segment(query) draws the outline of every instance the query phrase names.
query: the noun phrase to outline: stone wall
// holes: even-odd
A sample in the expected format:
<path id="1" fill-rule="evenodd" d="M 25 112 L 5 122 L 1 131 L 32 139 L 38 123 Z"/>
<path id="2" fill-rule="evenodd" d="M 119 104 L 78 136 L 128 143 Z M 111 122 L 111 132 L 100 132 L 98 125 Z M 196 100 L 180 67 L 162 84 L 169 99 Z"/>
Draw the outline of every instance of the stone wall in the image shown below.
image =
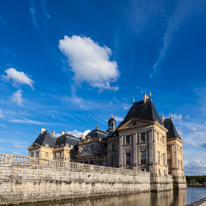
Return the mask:
<path id="1" fill-rule="evenodd" d="M 39 159 L 34 158 L 0 154 L 0 204 L 23 202 L 32 202 L 48 200 L 63 199 L 78 197 L 101 195 L 107 195 L 124 193 L 143 192 L 150 191 L 150 173 L 132 170 L 91 165 L 68 162 L 63 162 Z"/>
<path id="2" fill-rule="evenodd" d="M 136 169 L 132 170 L 128 169 L 108 167 L 95 165 L 91 165 L 64 161 L 58 161 L 41 159 L 29 157 L 25 157 L 12 155 L 0 154 L 0 204 L 46 201 L 54 200 L 67 199 L 79 197 L 98 196 L 104 195 L 119 194 L 142 192 L 173 190 L 173 181 L 177 188 L 184 188 L 184 178 L 174 180 L 171 175 L 162 176 L 152 175 L 148 172 L 140 171 Z"/>

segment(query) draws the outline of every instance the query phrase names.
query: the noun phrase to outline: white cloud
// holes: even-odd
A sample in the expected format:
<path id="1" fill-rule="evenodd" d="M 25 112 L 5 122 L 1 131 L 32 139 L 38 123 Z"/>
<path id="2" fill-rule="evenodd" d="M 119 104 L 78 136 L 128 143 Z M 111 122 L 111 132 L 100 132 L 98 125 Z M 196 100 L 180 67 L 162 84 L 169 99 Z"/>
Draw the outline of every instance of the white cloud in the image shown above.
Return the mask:
<path id="1" fill-rule="evenodd" d="M 13 143 L 15 148 L 18 149 L 26 149 L 28 147 L 25 145 L 23 145 L 16 142 Z"/>
<path id="2" fill-rule="evenodd" d="M 124 109 L 124 110 L 128 110 L 130 107 L 130 105 L 126 103 L 123 103 L 122 105 Z"/>
<path id="3" fill-rule="evenodd" d="M 16 102 L 18 105 L 22 106 L 23 104 L 22 94 L 22 90 L 18 90 L 13 94 L 11 100 L 12 98 L 12 101 Z"/>
<path id="4" fill-rule="evenodd" d="M 4 118 L 5 116 L 0 108 L 0 118 Z"/>
<path id="5" fill-rule="evenodd" d="M 124 121 L 123 120 L 123 118 L 118 116 L 115 116 L 114 119 L 118 122 Z"/>
<path id="6" fill-rule="evenodd" d="M 25 84 L 29 85 L 34 91 L 33 83 L 34 85 L 34 81 L 30 78 L 29 79 L 28 75 L 23 72 L 20 72 L 18 71 L 14 68 L 10 68 L 6 70 L 5 71 L 6 75 L 1 75 L 2 79 L 6 81 L 9 81 L 11 79 L 13 83 L 13 86 L 17 86 L 19 84 Z"/>
<path id="7" fill-rule="evenodd" d="M 112 53 L 111 49 L 105 46 L 103 47 L 99 46 L 99 44 L 95 42 L 90 38 L 73 35 L 71 38 L 67 36 L 63 39 L 59 41 L 59 48 L 68 58 L 69 65 L 74 73 L 74 79 L 78 85 L 84 82 L 89 83 L 92 87 L 96 87 L 101 90 L 103 89 L 118 90 L 117 86 L 112 87 L 110 82 L 115 82 L 119 76 L 119 72 L 118 67 L 116 61 L 111 61 L 109 60 Z"/>
<path id="8" fill-rule="evenodd" d="M 206 173 L 206 161 L 204 160 L 193 160 L 189 161 L 184 161 L 184 167 L 185 171 L 187 174 L 188 175 L 205 175 Z"/>
<path id="9" fill-rule="evenodd" d="M 69 131 L 65 133 L 70 134 L 71 134 L 79 138 L 80 137 L 83 135 L 83 136 L 87 135 L 90 131 L 91 130 L 87 130 L 83 132 L 81 132 L 77 130 L 72 130 L 74 131 Z"/>
<path id="10" fill-rule="evenodd" d="M 172 114 L 172 119 L 177 120 L 182 120 L 182 114 L 176 115 L 178 114 Z"/>

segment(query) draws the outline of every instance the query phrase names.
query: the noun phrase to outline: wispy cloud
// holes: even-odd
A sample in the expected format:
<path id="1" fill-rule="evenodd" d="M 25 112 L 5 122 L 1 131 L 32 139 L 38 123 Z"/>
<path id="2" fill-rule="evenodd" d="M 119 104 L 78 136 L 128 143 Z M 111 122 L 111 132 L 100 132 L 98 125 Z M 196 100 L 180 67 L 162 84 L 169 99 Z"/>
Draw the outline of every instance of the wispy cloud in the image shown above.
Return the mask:
<path id="1" fill-rule="evenodd" d="M 0 15 L 0 22 L 6 27 L 8 27 L 8 25 L 4 18 Z"/>
<path id="2" fill-rule="evenodd" d="M 21 119 L 15 119 L 7 120 L 10 122 L 15 123 L 30 124 L 39 125 L 43 125 L 50 124 L 48 122 L 44 122 L 32 120 L 25 118 Z"/>
<path id="3" fill-rule="evenodd" d="M 126 103 L 123 103 L 122 105 L 124 110 L 128 110 L 130 107 L 130 105 Z"/>
<path id="4" fill-rule="evenodd" d="M 28 148 L 29 143 L 24 141 L 11 140 L 3 139 L 0 138 L 0 143 L 4 143 L 13 144 L 13 147 L 16 149 L 20 150 L 25 149 L 26 151 L 27 146 Z"/>
<path id="5" fill-rule="evenodd" d="M 32 21 L 36 29 L 39 30 L 40 29 L 39 26 L 38 21 L 37 23 L 36 15 L 34 7 L 31 7 L 29 11 L 32 19 Z"/>
<path id="6" fill-rule="evenodd" d="M 18 71 L 14 68 L 9 68 L 5 70 L 6 75 L 1 75 L 2 80 L 7 81 L 12 80 L 12 82 L 13 86 L 17 86 L 21 84 L 24 84 L 29 85 L 34 91 L 33 83 L 34 85 L 34 81 L 29 77 L 30 76 L 24 73 L 25 72 L 20 72 Z"/>
<path id="7" fill-rule="evenodd" d="M 42 0 L 41 3 L 42 1 L 42 11 L 45 18 L 50 19 L 51 18 L 50 14 L 46 11 L 46 0 Z"/>
<path id="8" fill-rule="evenodd" d="M 0 118 L 4 118 L 5 116 L 0 108 Z"/>
<path id="9" fill-rule="evenodd" d="M 8 127 L 4 124 L 1 124 L 0 122 L 0 127 L 2 127 L 6 128 Z"/>
<path id="10" fill-rule="evenodd" d="M 166 56 L 167 52 L 172 40 L 173 34 L 178 30 L 181 23 L 185 22 L 185 19 L 190 15 L 194 5 L 193 6 L 194 2 L 193 0 L 185 0 L 181 1 L 177 1 L 177 4 L 175 9 L 171 16 L 168 18 L 167 25 L 167 29 L 164 35 L 163 40 L 163 44 L 162 48 L 161 48 L 156 61 L 153 66 L 152 72 L 150 76 L 152 78 L 154 74 L 159 67 L 165 56 Z"/>
<path id="11" fill-rule="evenodd" d="M 110 61 L 110 57 L 112 53 L 111 49 L 105 46 L 101 47 L 98 43 L 93 41 L 90 37 L 83 37 L 74 35 L 71 37 L 66 36 L 61 40 L 59 42 L 59 48 L 63 54 L 67 56 L 69 64 L 71 70 L 74 74 L 74 79 L 77 85 L 83 82 L 87 82 L 90 86 L 98 88 L 100 91 L 104 89 L 112 90 L 116 91 L 119 88 L 116 86 L 111 86 L 111 83 L 116 81 L 119 76 L 119 72 L 118 67 L 116 61 Z"/>
<path id="12" fill-rule="evenodd" d="M 13 123 L 26 124 L 40 125 L 44 126 L 45 125 L 66 125 L 64 124 L 58 123 L 46 122 L 38 121 L 25 118 L 21 119 L 11 119 L 6 121 Z"/>
<path id="13" fill-rule="evenodd" d="M 23 104 L 22 94 L 22 90 L 18 90 L 12 95 L 11 99 L 12 101 L 17 103 L 18 105 L 22 106 Z"/>

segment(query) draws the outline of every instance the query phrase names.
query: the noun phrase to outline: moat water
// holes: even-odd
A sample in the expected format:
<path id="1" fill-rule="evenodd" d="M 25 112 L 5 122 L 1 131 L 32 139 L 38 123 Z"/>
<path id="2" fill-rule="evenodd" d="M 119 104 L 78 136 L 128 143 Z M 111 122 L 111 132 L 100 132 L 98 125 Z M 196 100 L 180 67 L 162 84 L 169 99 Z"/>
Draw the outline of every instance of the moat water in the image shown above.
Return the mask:
<path id="1" fill-rule="evenodd" d="M 187 205 L 204 197 L 206 197 L 206 187 L 190 187 L 186 190 L 174 191 L 154 193 L 144 193 L 127 195 L 115 196 L 100 198 L 85 199 L 79 200 L 70 201 L 66 201 L 51 203 L 32 204 L 29 206 L 85 206 L 183 206 Z"/>

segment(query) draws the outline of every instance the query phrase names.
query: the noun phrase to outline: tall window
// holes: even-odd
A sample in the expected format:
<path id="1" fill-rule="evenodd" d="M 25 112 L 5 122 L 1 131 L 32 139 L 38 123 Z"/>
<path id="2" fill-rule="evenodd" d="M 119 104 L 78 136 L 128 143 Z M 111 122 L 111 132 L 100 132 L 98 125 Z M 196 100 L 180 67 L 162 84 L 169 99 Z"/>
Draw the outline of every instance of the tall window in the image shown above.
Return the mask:
<path id="1" fill-rule="evenodd" d="M 37 158 L 39 158 L 39 152 L 36 153 Z"/>
<path id="2" fill-rule="evenodd" d="M 158 165 L 160 165 L 160 152 L 158 150 L 157 155 L 158 161 Z"/>
<path id="3" fill-rule="evenodd" d="M 116 150 L 116 143 L 112 143 L 112 151 Z"/>
<path id="4" fill-rule="evenodd" d="M 130 135 L 127 135 L 126 138 L 126 144 L 130 144 Z"/>
<path id="5" fill-rule="evenodd" d="M 131 153 L 126 153 L 126 165 L 131 165 Z"/>
<path id="6" fill-rule="evenodd" d="M 145 142 L 145 132 L 143 133 L 141 133 L 141 142 Z"/>
<path id="7" fill-rule="evenodd" d="M 163 165 L 165 165 L 165 154 L 163 154 Z"/>
<path id="8" fill-rule="evenodd" d="M 141 164 L 146 164 L 146 151 L 141 151 Z"/>

